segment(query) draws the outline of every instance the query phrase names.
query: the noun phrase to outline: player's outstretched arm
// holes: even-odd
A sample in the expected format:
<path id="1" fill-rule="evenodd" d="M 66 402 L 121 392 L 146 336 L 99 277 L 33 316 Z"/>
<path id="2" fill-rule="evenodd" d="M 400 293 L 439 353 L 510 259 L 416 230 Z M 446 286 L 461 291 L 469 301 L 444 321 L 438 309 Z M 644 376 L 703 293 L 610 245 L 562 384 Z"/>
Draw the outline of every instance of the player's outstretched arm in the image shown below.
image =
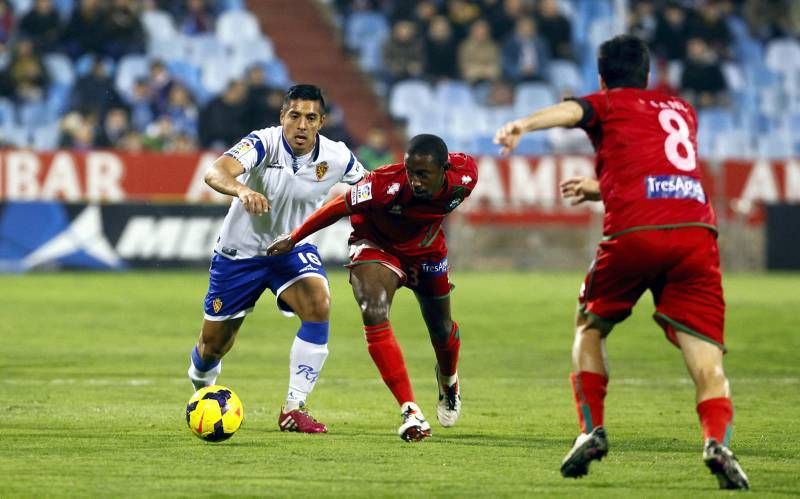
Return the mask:
<path id="1" fill-rule="evenodd" d="M 580 176 L 576 177 L 572 177 L 564 181 L 560 185 L 561 193 L 564 198 L 569 200 L 573 206 L 586 201 L 600 201 L 601 199 L 599 182 L 595 179 L 587 177 Z"/>
<path id="2" fill-rule="evenodd" d="M 246 171 L 239 161 L 228 156 L 220 156 L 213 164 L 206 173 L 204 177 L 205 183 L 215 190 L 221 193 L 239 198 L 247 212 L 253 214 L 260 215 L 269 211 L 270 207 L 266 197 L 261 193 L 255 191 L 235 179 Z"/>
<path id="3" fill-rule="evenodd" d="M 523 134 L 528 132 L 556 127 L 571 127 L 576 125 L 583 119 L 584 111 L 580 104 L 573 100 L 568 100 L 555 105 L 539 110 L 528 116 L 506 123 L 495 133 L 494 142 L 502 146 L 501 153 L 505 155 L 511 152 L 518 144 Z"/>
<path id="4" fill-rule="evenodd" d="M 344 216 L 348 215 L 349 211 L 345 199 L 346 194 L 337 197 L 328 202 L 313 213 L 297 228 L 289 234 L 282 235 L 275 239 L 267 248 L 267 255 L 272 256 L 279 255 L 292 250 L 297 242 L 302 240 L 325 227 L 329 226 Z"/>

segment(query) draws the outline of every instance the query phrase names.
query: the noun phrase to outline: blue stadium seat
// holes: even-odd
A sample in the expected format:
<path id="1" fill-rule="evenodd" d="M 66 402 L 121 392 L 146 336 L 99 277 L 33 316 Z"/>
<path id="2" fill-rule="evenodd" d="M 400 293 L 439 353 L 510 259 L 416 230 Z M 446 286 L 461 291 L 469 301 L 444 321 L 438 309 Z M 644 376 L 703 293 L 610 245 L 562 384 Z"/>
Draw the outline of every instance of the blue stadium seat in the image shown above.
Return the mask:
<path id="1" fill-rule="evenodd" d="M 40 126 L 46 124 L 50 121 L 50 116 L 45 102 L 28 102 L 17 105 L 18 118 L 19 124 L 23 127 L 31 127 Z"/>
<path id="2" fill-rule="evenodd" d="M 186 37 L 186 46 L 187 52 L 186 57 L 187 61 L 197 66 L 202 66 L 208 59 L 227 59 L 229 55 L 229 51 L 223 41 L 212 34 L 203 34 Z"/>
<path id="3" fill-rule="evenodd" d="M 413 114 L 417 109 L 424 109 L 430 106 L 433 101 L 433 93 L 428 83 L 421 80 L 406 80 L 397 83 L 391 90 L 389 98 L 389 110 L 392 115 L 397 118 L 407 118 Z"/>
<path id="4" fill-rule="evenodd" d="M 360 51 L 364 44 L 371 40 L 379 39 L 382 42 L 388 36 L 389 30 L 389 26 L 386 17 L 379 13 L 374 11 L 356 11 L 346 21 L 344 34 L 346 47 L 355 51 Z"/>
<path id="5" fill-rule="evenodd" d="M 545 133 L 531 133 L 523 136 L 514 152 L 520 155 L 544 155 L 552 152 L 549 142 Z"/>
<path id="6" fill-rule="evenodd" d="M 150 62 L 147 56 L 133 54 L 129 54 L 121 58 L 118 64 L 115 80 L 115 87 L 124 95 L 130 95 L 134 84 L 137 79 L 148 75 Z"/>
<path id="7" fill-rule="evenodd" d="M 200 72 L 197 67 L 183 60 L 175 60 L 173 61 L 168 61 L 166 64 L 168 71 L 173 78 L 179 81 L 188 88 L 195 98 L 199 98 L 203 92 L 203 90 L 200 78 Z"/>
<path id="8" fill-rule="evenodd" d="M 47 115 L 53 119 L 56 119 L 68 110 L 70 96 L 71 90 L 71 86 L 57 83 L 52 83 L 48 90 L 46 104 Z"/>
<path id="9" fill-rule="evenodd" d="M 31 133 L 27 127 L 11 127 L 3 130 L 3 139 L 11 145 L 17 147 L 26 148 L 31 146 Z"/>
<path id="10" fill-rule="evenodd" d="M 244 10 L 227 10 L 217 18 L 215 31 L 217 39 L 224 43 L 231 44 L 239 40 L 253 40 L 261 37 L 261 31 L 256 17 L 251 12 Z"/>
<path id="11" fill-rule="evenodd" d="M 752 141 L 753 136 L 750 132 L 743 130 L 731 130 L 733 131 L 722 132 L 718 133 L 714 139 L 711 155 L 716 158 L 726 158 L 749 159 L 754 156 L 754 149 Z"/>
<path id="12" fill-rule="evenodd" d="M 204 89 L 212 95 L 216 95 L 226 88 L 227 84 L 233 79 L 240 78 L 243 74 L 235 72 L 232 66 L 228 64 L 227 58 L 218 56 L 211 58 L 207 58 L 200 67 L 200 80 Z"/>
<path id="13" fill-rule="evenodd" d="M 34 0 L 11 0 L 10 3 L 14 11 L 15 17 L 20 18 L 26 13 L 32 9 L 34 4 Z"/>
<path id="14" fill-rule="evenodd" d="M 174 39 L 178 32 L 173 19 L 169 13 L 159 10 L 146 10 L 140 16 L 140 20 L 143 26 L 149 42 L 155 40 L 169 40 Z"/>
<path id="15" fill-rule="evenodd" d="M 766 46 L 765 55 L 765 64 L 767 68 L 776 73 L 783 75 L 788 72 L 791 72 L 800 69 L 800 42 L 790 38 L 771 40 Z"/>
<path id="16" fill-rule="evenodd" d="M 74 66 L 73 66 L 77 77 L 81 77 L 84 76 L 90 72 L 94 64 L 96 55 L 92 54 L 85 54 L 75 61 Z M 112 58 L 107 57 L 102 59 L 107 75 L 113 76 L 115 71 L 116 65 Z"/>
<path id="17" fill-rule="evenodd" d="M 377 37 L 363 43 L 360 49 L 358 58 L 360 68 L 364 71 L 371 74 L 380 74 L 385 68 L 383 58 L 383 47 L 385 39 L 384 37 Z"/>
<path id="18" fill-rule="evenodd" d="M 544 83 L 521 83 L 515 88 L 514 105 L 515 112 L 519 114 L 528 114 L 537 109 L 555 104 L 558 100 L 553 88 Z"/>
<path id="19" fill-rule="evenodd" d="M 582 78 L 579 69 L 575 63 L 567 60 L 553 60 L 547 68 L 548 80 L 553 87 L 560 93 L 569 92 L 576 94 L 584 91 Z"/>
<path id="20" fill-rule="evenodd" d="M 152 38 L 147 41 L 147 53 L 150 57 L 160 59 L 166 62 L 173 61 L 182 61 L 188 59 L 190 54 L 190 42 L 188 36 L 177 33 L 171 38 Z"/>
<path id="21" fill-rule="evenodd" d="M 276 57 L 264 63 L 266 80 L 269 85 L 280 88 L 287 88 L 294 83 L 290 76 L 289 71 L 285 63 L 280 59 Z"/>
<path id="22" fill-rule="evenodd" d="M 718 107 L 701 109 L 698 112 L 699 127 L 708 129 L 716 133 L 719 132 L 728 131 L 736 129 L 734 115 L 730 109 Z"/>
<path id="23" fill-rule="evenodd" d="M 230 10 L 246 10 L 245 0 L 217 0 L 216 2 L 218 11 L 222 12 Z"/>
<path id="24" fill-rule="evenodd" d="M 60 16 L 62 20 L 68 20 L 71 16 L 75 6 L 77 0 L 54 0 L 53 3 Z"/>
<path id="25" fill-rule="evenodd" d="M 771 133 L 758 137 L 757 142 L 757 149 L 759 157 L 770 159 L 787 159 L 792 157 L 793 153 L 793 139 L 789 133 Z"/>
<path id="26" fill-rule="evenodd" d="M 56 122 L 36 127 L 32 131 L 32 144 L 35 149 L 40 150 L 53 150 L 58 147 L 60 132 L 60 124 L 56 120 Z"/>
<path id="27" fill-rule="evenodd" d="M 253 40 L 242 40 L 229 45 L 230 53 L 230 64 L 234 67 L 236 71 L 243 71 L 247 68 L 255 63 L 264 63 L 272 60 L 275 56 L 272 42 L 267 37 L 260 37 Z"/>
<path id="28" fill-rule="evenodd" d="M 16 120 L 16 116 L 15 107 L 13 103 L 8 99 L 4 97 L 0 97 L 0 128 L 14 127 Z"/>
<path id="29" fill-rule="evenodd" d="M 437 84 L 434 93 L 434 99 L 440 104 L 449 106 L 474 107 L 476 102 L 470 85 L 463 81 L 455 80 L 443 80 Z"/>
<path id="30" fill-rule="evenodd" d="M 72 61 L 65 54 L 55 53 L 48 53 L 43 58 L 43 62 L 52 81 L 59 84 L 69 86 L 73 85 L 75 78 L 75 73 Z"/>

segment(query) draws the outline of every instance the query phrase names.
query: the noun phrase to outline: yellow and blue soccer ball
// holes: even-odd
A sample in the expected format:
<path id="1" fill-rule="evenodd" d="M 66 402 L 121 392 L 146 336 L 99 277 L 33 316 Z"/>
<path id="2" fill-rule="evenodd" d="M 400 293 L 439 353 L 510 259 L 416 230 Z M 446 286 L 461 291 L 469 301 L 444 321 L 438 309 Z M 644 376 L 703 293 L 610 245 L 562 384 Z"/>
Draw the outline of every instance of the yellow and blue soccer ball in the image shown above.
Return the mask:
<path id="1" fill-rule="evenodd" d="M 228 439 L 239 429 L 244 417 L 244 410 L 241 400 L 231 389 L 217 384 L 199 389 L 190 399 L 186 408 L 186 422 L 193 434 L 203 440 L 210 442 L 220 442 Z"/>

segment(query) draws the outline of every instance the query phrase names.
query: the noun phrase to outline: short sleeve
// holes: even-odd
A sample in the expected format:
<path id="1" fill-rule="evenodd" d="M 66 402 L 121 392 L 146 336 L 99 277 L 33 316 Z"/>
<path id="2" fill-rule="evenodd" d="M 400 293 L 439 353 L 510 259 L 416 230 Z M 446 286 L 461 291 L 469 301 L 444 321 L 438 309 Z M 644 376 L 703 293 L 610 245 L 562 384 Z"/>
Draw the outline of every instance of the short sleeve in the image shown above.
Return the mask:
<path id="1" fill-rule="evenodd" d="M 351 213 L 363 213 L 369 210 L 376 200 L 372 197 L 375 191 L 373 184 L 375 179 L 375 175 L 368 175 L 355 185 L 353 185 L 345 195 L 345 201 Z"/>
<path id="2" fill-rule="evenodd" d="M 341 180 L 346 183 L 354 185 L 361 181 L 365 176 L 366 171 L 362 164 L 358 160 L 352 152 L 350 152 L 350 157 Z"/>
<path id="3" fill-rule="evenodd" d="M 254 167 L 260 164 L 264 159 L 266 155 L 266 145 L 263 139 L 255 133 L 250 133 L 225 152 L 224 155 L 231 157 L 241 163 L 245 171 L 249 171 Z"/>
<path id="4" fill-rule="evenodd" d="M 606 92 L 599 92 L 580 97 L 571 97 L 564 99 L 573 101 L 579 104 L 583 110 L 583 118 L 574 126 L 580 128 L 587 129 L 596 127 L 603 119 L 606 116 L 608 107 L 608 98 Z"/>

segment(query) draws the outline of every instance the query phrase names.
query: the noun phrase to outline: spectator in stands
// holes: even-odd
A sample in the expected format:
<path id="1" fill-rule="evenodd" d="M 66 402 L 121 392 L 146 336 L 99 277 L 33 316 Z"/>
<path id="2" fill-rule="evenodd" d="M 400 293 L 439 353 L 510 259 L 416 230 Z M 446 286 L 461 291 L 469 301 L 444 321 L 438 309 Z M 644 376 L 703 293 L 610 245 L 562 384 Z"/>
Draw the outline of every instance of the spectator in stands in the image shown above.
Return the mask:
<path id="1" fill-rule="evenodd" d="M 167 103 L 171 87 L 173 86 L 174 81 L 167 67 L 163 61 L 156 59 L 150 63 L 149 70 L 149 78 L 148 82 L 152 99 L 156 109 L 157 114 L 163 114 L 166 110 Z"/>
<path id="2" fill-rule="evenodd" d="M 177 133 L 171 119 L 166 115 L 161 115 L 154 121 L 147 126 L 144 133 L 143 142 L 145 149 L 160 152 L 169 151 L 172 143 L 175 139 Z"/>
<path id="3" fill-rule="evenodd" d="M 177 133 L 189 135 L 196 135 L 198 122 L 198 109 L 194 102 L 191 94 L 185 86 L 178 82 L 171 86 L 165 110 L 165 114 L 170 118 Z"/>
<path id="4" fill-rule="evenodd" d="M 651 0 L 638 0 L 633 6 L 629 13 L 627 23 L 629 33 L 641 39 L 651 46 L 654 42 L 658 21 L 656 16 L 655 7 Z"/>
<path id="5" fill-rule="evenodd" d="M 90 71 L 76 81 L 71 91 L 69 99 L 69 109 L 79 111 L 83 113 L 93 113 L 99 116 L 104 116 L 108 109 L 115 107 L 125 107 L 124 101 L 118 93 L 109 73 L 108 63 L 98 56 L 94 56 Z"/>
<path id="6" fill-rule="evenodd" d="M 511 34 L 515 26 L 517 19 L 533 14 L 522 0 L 488 0 L 484 2 L 484 17 L 490 25 L 493 38 L 497 40 L 504 40 Z"/>
<path id="7" fill-rule="evenodd" d="M 175 153 L 189 153 L 197 150 L 197 144 L 194 135 L 179 133 L 174 136 L 172 141 L 169 145 L 169 151 Z"/>
<path id="8" fill-rule="evenodd" d="M 355 149 L 356 144 L 354 139 L 347 128 L 344 116 L 344 112 L 342 108 L 331 102 L 327 102 L 327 114 L 324 126 L 324 135 L 331 140 L 344 142 L 351 150 Z"/>
<path id="9" fill-rule="evenodd" d="M 74 11 L 63 33 L 62 41 L 68 54 L 75 60 L 88 53 L 97 54 L 103 54 L 107 37 L 106 30 L 106 13 L 99 0 L 80 0 L 80 4 Z"/>
<path id="10" fill-rule="evenodd" d="M 561 13 L 557 0 L 539 0 L 537 7 L 537 13 L 538 29 L 546 43 L 550 54 L 555 58 L 562 59 L 573 59 L 574 55 L 572 45 L 572 29 L 570 21 Z"/>
<path id="11" fill-rule="evenodd" d="M 127 104 L 130 110 L 130 120 L 134 129 L 141 132 L 155 118 L 156 110 L 151 88 L 146 78 L 140 78 L 134 84 L 132 90 L 131 95 L 127 97 Z"/>
<path id="12" fill-rule="evenodd" d="M 73 111 L 66 114 L 62 120 L 60 126 L 59 148 L 88 151 L 94 148 L 95 128 L 95 117 L 91 115 L 84 116 L 77 112 Z"/>
<path id="13" fill-rule="evenodd" d="M 505 41 L 502 48 L 502 65 L 504 76 L 514 82 L 537 80 L 544 79 L 544 70 L 548 62 L 549 56 L 548 50 L 542 38 L 538 35 L 536 22 L 530 17 L 522 17 L 517 22 L 514 32 Z"/>
<path id="14" fill-rule="evenodd" d="M 389 83 L 394 83 L 405 79 L 422 77 L 425 66 L 425 52 L 423 42 L 417 35 L 417 29 L 412 21 L 402 20 L 395 23 L 392 29 L 391 37 L 384 43 L 383 54 L 384 63 L 388 76 Z"/>
<path id="15" fill-rule="evenodd" d="M 186 8 L 181 17 L 180 26 L 180 31 L 188 35 L 195 35 L 214 31 L 214 18 L 210 8 L 206 0 L 188 0 L 186 3 Z"/>
<path id="16" fill-rule="evenodd" d="M 264 65 L 254 64 L 246 70 L 245 79 L 247 87 L 246 107 L 247 111 L 245 119 L 249 131 L 279 125 L 279 117 L 285 90 L 272 87 L 267 84 Z"/>
<path id="17" fill-rule="evenodd" d="M 688 38 L 702 38 L 711 49 L 719 56 L 726 59 L 730 57 L 732 53 L 732 36 L 724 17 L 725 11 L 721 1 L 717 0 L 709 0 L 700 4 L 697 10 L 697 14 L 689 19 Z"/>
<path id="18" fill-rule="evenodd" d="M 427 59 L 426 74 L 436 79 L 453 79 L 457 77 L 456 56 L 456 51 L 457 45 L 454 36 L 451 24 L 448 18 L 444 16 L 437 16 L 432 19 L 428 28 L 426 41 L 427 53 Z"/>
<path id="19" fill-rule="evenodd" d="M 367 170 L 371 171 L 381 166 L 394 163 L 395 158 L 388 146 L 388 140 L 385 131 L 379 127 L 371 127 L 368 132 L 365 141 L 356 151 L 356 155 Z"/>
<path id="20" fill-rule="evenodd" d="M 766 2 L 762 0 L 745 0 L 742 10 L 742 14 L 748 26 L 751 35 L 762 42 L 776 38 L 787 36 L 798 36 L 800 32 L 797 27 L 800 16 L 800 3 L 789 0 L 777 0 Z M 798 23 L 792 28 L 793 21 Z"/>
<path id="21" fill-rule="evenodd" d="M 6 44 L 11 39 L 15 21 L 14 10 L 8 2 L 8 0 L 0 0 L 0 43 Z"/>
<path id="22" fill-rule="evenodd" d="M 123 107 L 114 107 L 109 109 L 102 121 L 102 125 L 97 130 L 95 138 L 95 145 L 100 148 L 116 148 L 123 138 L 130 130 L 128 110 Z"/>
<path id="23" fill-rule="evenodd" d="M 485 99 L 485 105 L 488 107 L 505 107 L 513 105 L 514 101 L 514 88 L 512 84 L 504 80 L 497 80 L 490 83 L 487 89 Z"/>
<path id="24" fill-rule="evenodd" d="M 32 41 L 25 39 L 19 39 L 13 47 L 13 52 L 7 70 L 11 95 L 18 103 L 27 102 L 40 102 L 45 98 L 49 79 L 46 69 L 40 57 L 35 51 Z"/>
<path id="25" fill-rule="evenodd" d="M 133 130 L 129 130 L 117 141 L 117 148 L 129 153 L 138 153 L 144 150 L 143 136 L 140 132 Z"/>
<path id="26" fill-rule="evenodd" d="M 652 47 L 653 51 L 658 57 L 667 59 L 671 61 L 685 59 L 686 53 L 686 42 L 688 30 L 687 19 L 687 14 L 681 5 L 675 1 L 670 1 L 665 7 L 658 17 Z"/>
<path id="27" fill-rule="evenodd" d="M 687 52 L 688 58 L 684 67 L 681 80 L 682 92 L 685 98 L 697 108 L 727 105 L 727 85 L 716 54 L 702 38 L 692 38 L 687 43 Z"/>
<path id="28" fill-rule="evenodd" d="M 145 40 L 145 32 L 139 17 L 140 12 L 137 4 L 132 0 L 113 0 L 105 18 L 106 23 L 105 30 L 106 34 L 105 47 L 105 53 L 116 60 L 127 54 L 144 52 Z"/>
<path id="29" fill-rule="evenodd" d="M 52 0 L 36 0 L 33 9 L 23 16 L 19 24 L 19 30 L 22 35 L 32 40 L 36 49 L 40 53 L 44 53 L 54 51 L 60 47 L 60 42 L 62 27 L 60 16 L 53 4 Z"/>
<path id="30" fill-rule="evenodd" d="M 245 125 L 246 107 L 245 109 L 246 87 L 242 80 L 232 80 L 222 94 L 208 102 L 205 107 L 201 110 L 198 123 L 199 141 L 201 145 L 206 148 L 221 149 L 235 143 L 251 131 Z"/>
<path id="31" fill-rule="evenodd" d="M 452 24 L 456 39 L 461 40 L 466 37 L 473 23 L 481 18 L 481 10 L 477 2 L 472 2 L 465 0 L 446 0 L 446 13 Z"/>
<path id="32" fill-rule="evenodd" d="M 460 43 L 458 50 L 458 66 L 462 78 L 468 82 L 473 83 L 484 81 L 493 81 L 501 75 L 500 52 L 498 46 L 491 37 L 489 24 L 485 20 L 479 19 L 470 26 L 468 37 Z"/>

